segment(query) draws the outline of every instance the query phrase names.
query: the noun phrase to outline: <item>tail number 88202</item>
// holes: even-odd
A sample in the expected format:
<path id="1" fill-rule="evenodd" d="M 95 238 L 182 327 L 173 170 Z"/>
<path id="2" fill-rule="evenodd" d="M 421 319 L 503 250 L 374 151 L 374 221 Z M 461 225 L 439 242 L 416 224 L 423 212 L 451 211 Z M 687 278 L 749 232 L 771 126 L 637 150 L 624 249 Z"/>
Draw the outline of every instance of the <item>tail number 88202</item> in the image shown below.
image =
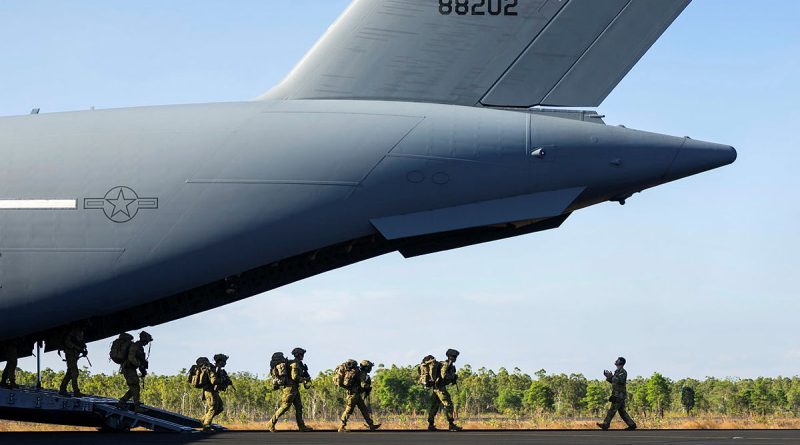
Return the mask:
<path id="1" fill-rule="evenodd" d="M 439 12 L 443 15 L 449 15 L 454 14 L 463 16 L 466 15 L 481 16 L 489 14 L 495 16 L 501 15 L 508 16 L 518 16 L 517 8 L 519 0 L 439 0 Z"/>

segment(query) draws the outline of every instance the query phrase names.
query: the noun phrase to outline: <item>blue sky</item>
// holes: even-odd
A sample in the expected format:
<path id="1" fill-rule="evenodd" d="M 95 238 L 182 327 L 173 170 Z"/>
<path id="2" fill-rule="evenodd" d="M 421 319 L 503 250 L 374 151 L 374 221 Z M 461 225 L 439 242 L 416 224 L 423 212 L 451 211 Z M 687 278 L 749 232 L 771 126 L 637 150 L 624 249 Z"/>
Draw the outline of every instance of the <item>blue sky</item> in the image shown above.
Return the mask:
<path id="1" fill-rule="evenodd" d="M 191 364 L 198 355 L 230 354 L 230 369 L 264 373 L 270 353 L 304 345 L 312 371 L 330 368 L 350 357 L 384 363 L 412 364 L 428 353 L 442 354 L 448 346 L 461 349 L 463 362 L 478 367 L 518 366 L 525 371 L 580 372 L 595 378 L 619 355 L 627 356 L 631 375 L 647 375 L 657 370 L 672 377 L 795 375 L 800 373 L 800 295 L 796 269 L 800 238 L 798 111 L 800 100 L 800 3 L 793 1 L 695 0 L 599 109 L 611 124 L 735 145 L 740 157 L 734 165 L 638 194 L 624 207 L 609 202 L 576 213 L 561 229 L 409 260 L 395 253 L 303 281 L 223 308 L 149 329 L 156 338 L 151 359 L 154 372 L 171 373 Z M 0 9 L 0 116 L 25 114 L 35 106 L 43 112 L 160 104 L 248 100 L 269 89 L 291 69 L 349 2 L 345 0 L 243 1 L 55 1 L 3 0 Z M 89 345 L 97 373 L 114 371 L 106 359 L 109 339 Z M 53 352 L 44 357 L 46 366 L 61 366 L 59 358 Z M 34 358 L 21 360 L 22 368 L 35 369 Z"/>

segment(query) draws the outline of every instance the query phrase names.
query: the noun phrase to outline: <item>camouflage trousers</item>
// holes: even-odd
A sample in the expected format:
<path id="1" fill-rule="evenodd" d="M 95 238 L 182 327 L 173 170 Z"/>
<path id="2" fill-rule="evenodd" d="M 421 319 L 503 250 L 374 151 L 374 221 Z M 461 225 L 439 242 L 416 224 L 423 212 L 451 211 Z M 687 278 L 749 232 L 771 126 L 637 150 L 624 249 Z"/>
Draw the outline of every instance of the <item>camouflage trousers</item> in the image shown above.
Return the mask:
<path id="1" fill-rule="evenodd" d="M 445 386 L 441 386 L 439 387 L 434 387 L 428 419 L 428 423 L 432 425 L 435 421 L 435 418 L 440 409 L 444 409 L 448 422 L 452 424 L 454 421 L 454 409 L 452 400 L 450 395 Z"/>
<path id="2" fill-rule="evenodd" d="M 65 361 L 67 365 L 67 369 L 60 386 L 60 391 L 65 392 L 69 383 L 72 384 L 73 393 L 79 393 L 78 379 L 79 373 L 78 367 L 79 353 L 75 351 L 66 350 L 64 351 L 65 357 Z"/>
<path id="3" fill-rule="evenodd" d="M 341 417 L 341 421 L 343 425 L 347 424 L 349 418 L 357 407 L 368 425 L 373 425 L 373 420 L 371 417 L 371 412 L 360 392 L 356 391 L 351 392 L 349 390 L 345 400 L 345 409 Z"/>
<path id="4" fill-rule="evenodd" d="M 128 391 L 123 396 L 120 400 L 120 402 L 126 402 L 132 399 L 135 405 L 141 404 L 140 397 L 140 379 L 136 368 L 122 367 L 122 374 L 128 387 Z"/>
<path id="5" fill-rule="evenodd" d="M 203 426 L 208 427 L 212 424 L 213 418 L 220 414 L 224 409 L 224 405 L 218 391 L 203 390 L 203 397 L 206 408 L 206 413 L 202 420 Z"/>
<path id="6" fill-rule="evenodd" d="M 612 402 L 611 406 L 607 413 L 607 414 L 603 423 L 606 425 L 610 425 L 611 422 L 616 413 L 618 413 L 624 422 L 629 426 L 634 426 L 636 425 L 632 418 L 628 415 L 626 408 L 625 397 L 616 399 L 616 401 Z"/>
<path id="7" fill-rule="evenodd" d="M 291 386 L 282 389 L 281 400 L 281 404 L 270 421 L 273 426 L 276 423 L 282 415 L 288 411 L 290 407 L 294 406 L 296 419 L 297 424 L 299 428 L 304 428 L 305 424 L 303 418 L 303 410 L 299 387 Z"/>
<path id="8" fill-rule="evenodd" d="M 6 359 L 6 365 L 2 374 L 2 384 L 12 386 L 16 385 L 16 379 L 15 374 L 18 363 L 16 345 L 10 344 L 2 345 L 2 349 Z"/>

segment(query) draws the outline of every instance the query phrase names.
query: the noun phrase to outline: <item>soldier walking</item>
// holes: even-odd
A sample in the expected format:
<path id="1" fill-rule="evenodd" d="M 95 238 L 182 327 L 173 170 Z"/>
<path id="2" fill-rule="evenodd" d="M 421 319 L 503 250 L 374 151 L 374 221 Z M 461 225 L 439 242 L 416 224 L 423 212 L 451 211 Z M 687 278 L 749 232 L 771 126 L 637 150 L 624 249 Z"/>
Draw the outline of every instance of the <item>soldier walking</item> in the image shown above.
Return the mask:
<path id="1" fill-rule="evenodd" d="M 139 340 L 131 344 L 128 350 L 127 357 L 121 366 L 121 373 L 124 377 L 128 390 L 119 401 L 119 406 L 124 409 L 127 408 L 127 402 L 132 399 L 134 404 L 134 411 L 138 412 L 142 412 L 140 395 L 141 389 L 140 373 L 143 380 L 146 376 L 149 365 L 144 349 L 153 339 L 149 333 L 142 331 L 139 335 Z"/>
<path id="2" fill-rule="evenodd" d="M 205 415 L 202 420 L 204 431 L 213 431 L 212 424 L 213 419 L 224 411 L 224 406 L 223 401 L 220 396 L 220 392 L 224 392 L 232 383 L 227 373 L 224 369 L 227 363 L 229 357 L 224 354 L 218 354 L 213 357 L 215 362 L 213 366 L 206 358 L 202 365 L 208 367 L 208 383 L 203 389 L 203 396 L 207 410 Z"/>
<path id="3" fill-rule="evenodd" d="M 80 357 L 88 355 L 87 345 L 84 340 L 84 332 L 83 325 L 76 325 L 69 330 L 63 339 L 64 360 L 67 365 L 67 369 L 60 386 L 59 395 L 64 396 L 69 396 L 67 389 L 68 384 L 72 383 L 73 397 L 81 397 L 84 395 L 79 391 L 78 380 L 79 375 L 78 362 Z"/>
<path id="4" fill-rule="evenodd" d="M 280 417 L 292 406 L 294 406 L 297 424 L 300 431 L 305 432 L 313 431 L 314 430 L 306 425 L 303 418 L 302 402 L 300 392 L 300 385 L 310 383 L 310 377 L 307 367 L 302 361 L 307 350 L 298 347 L 292 350 L 292 354 L 295 359 L 289 362 L 287 383 L 282 387 L 281 404 L 273 416 L 269 421 L 268 426 L 269 431 L 274 432 L 276 431 L 275 425 Z"/>
<path id="5" fill-rule="evenodd" d="M 461 427 L 455 424 L 454 409 L 452 399 L 447 389 L 448 385 L 457 384 L 457 375 L 455 365 L 454 365 L 460 352 L 453 349 L 447 349 L 446 354 L 447 360 L 439 363 L 438 368 L 433 384 L 433 395 L 430 409 L 428 417 L 428 431 L 436 431 L 435 418 L 440 409 L 444 409 L 448 422 L 448 431 L 462 431 Z"/>
<path id="6" fill-rule="evenodd" d="M 627 373 L 624 367 L 626 363 L 626 359 L 620 356 L 615 362 L 616 369 L 612 374 L 609 370 L 604 370 L 604 374 L 608 382 L 612 384 L 612 394 L 609 399 L 611 406 L 603 422 L 596 425 L 604 430 L 608 430 L 611 422 L 616 413 L 618 412 L 623 421 L 627 424 L 626 430 L 634 430 L 637 428 L 636 424 L 626 411 L 626 405 L 627 391 L 626 387 L 627 381 Z"/>
<path id="7" fill-rule="evenodd" d="M 371 391 L 371 380 L 369 373 L 374 365 L 369 360 L 365 360 L 360 363 L 360 367 L 354 365 L 355 378 L 349 380 L 343 386 L 347 392 L 345 399 L 345 409 L 341 417 L 341 424 L 337 431 L 342 432 L 347 432 L 347 423 L 349 418 L 357 406 L 370 430 L 375 432 L 381 425 L 375 424 L 371 416 L 371 412 L 364 401 L 365 397 L 365 390 Z M 351 362 L 355 365 L 354 361 Z"/>
<path id="8" fill-rule="evenodd" d="M 7 342 L 0 344 L 0 348 L 6 361 L 6 365 L 2 374 L 2 380 L 0 380 L 0 387 L 10 389 L 15 389 L 19 387 L 16 384 L 16 370 L 18 363 L 18 346 L 16 342 L 12 341 L 7 341 Z"/>
<path id="9" fill-rule="evenodd" d="M 370 415 L 372 415 L 371 402 L 372 381 L 370 374 L 375 364 L 368 360 L 362 360 L 360 363 L 360 368 L 362 372 L 360 374 L 360 385 L 362 398 Z"/>

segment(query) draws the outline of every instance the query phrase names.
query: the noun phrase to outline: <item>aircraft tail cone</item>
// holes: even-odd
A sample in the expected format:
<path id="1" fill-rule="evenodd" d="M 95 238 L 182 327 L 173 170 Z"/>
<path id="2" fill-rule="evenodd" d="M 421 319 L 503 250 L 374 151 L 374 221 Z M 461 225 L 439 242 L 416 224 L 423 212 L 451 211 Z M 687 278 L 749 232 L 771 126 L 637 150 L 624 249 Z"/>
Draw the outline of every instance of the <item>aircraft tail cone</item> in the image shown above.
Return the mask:
<path id="1" fill-rule="evenodd" d="M 686 177 L 733 163 L 737 157 L 737 151 L 731 146 L 689 139 L 687 138 L 672 164 L 668 170 L 665 179 L 666 182 L 675 180 Z"/>

